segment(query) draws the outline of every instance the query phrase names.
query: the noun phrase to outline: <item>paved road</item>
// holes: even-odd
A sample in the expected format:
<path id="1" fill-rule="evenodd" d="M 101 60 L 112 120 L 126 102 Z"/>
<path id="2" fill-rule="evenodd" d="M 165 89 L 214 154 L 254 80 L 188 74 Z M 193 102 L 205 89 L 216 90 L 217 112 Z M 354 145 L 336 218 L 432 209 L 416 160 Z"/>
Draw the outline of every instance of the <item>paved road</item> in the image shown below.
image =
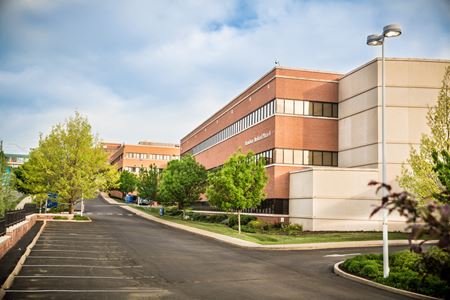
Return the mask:
<path id="1" fill-rule="evenodd" d="M 145 220 L 116 206 L 97 199 L 86 203 L 86 209 L 92 219 L 93 223 L 49 223 L 11 289 L 7 294 L 7 299 L 172 299 L 369 299 L 409 299 L 400 296 L 352 282 L 334 275 L 331 271 L 333 264 L 343 258 L 327 255 L 372 252 L 382 249 L 352 249 L 301 251 L 276 251 L 243 249 Z"/>

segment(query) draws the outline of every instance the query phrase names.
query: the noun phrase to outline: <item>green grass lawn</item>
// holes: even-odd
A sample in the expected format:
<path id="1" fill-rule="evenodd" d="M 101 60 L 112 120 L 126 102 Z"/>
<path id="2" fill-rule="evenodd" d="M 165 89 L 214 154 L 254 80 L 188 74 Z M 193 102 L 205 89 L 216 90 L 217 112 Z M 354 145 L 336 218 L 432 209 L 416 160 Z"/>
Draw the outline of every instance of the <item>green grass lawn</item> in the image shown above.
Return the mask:
<path id="1" fill-rule="evenodd" d="M 240 234 L 235 230 L 223 224 L 181 220 L 179 218 L 166 215 L 162 217 L 159 216 L 157 209 L 134 205 L 132 206 L 144 212 L 162 219 L 189 226 L 237 238 L 244 240 L 261 244 L 296 244 L 313 243 L 330 242 L 359 241 L 382 240 L 382 232 L 304 232 L 298 236 L 281 235 L 266 233 L 247 233 L 243 232 Z M 408 239 L 408 234 L 395 232 L 389 234 L 389 239 L 394 240 Z"/>

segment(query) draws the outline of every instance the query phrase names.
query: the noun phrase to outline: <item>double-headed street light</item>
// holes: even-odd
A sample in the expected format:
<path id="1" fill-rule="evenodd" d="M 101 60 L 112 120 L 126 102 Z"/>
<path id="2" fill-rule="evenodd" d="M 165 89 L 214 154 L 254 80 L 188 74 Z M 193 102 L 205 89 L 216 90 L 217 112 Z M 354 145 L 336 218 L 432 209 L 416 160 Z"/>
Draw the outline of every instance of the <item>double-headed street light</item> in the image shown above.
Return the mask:
<path id="1" fill-rule="evenodd" d="M 382 131 L 382 182 L 387 184 L 386 173 L 385 145 L 385 61 L 384 50 L 385 38 L 398 37 L 402 32 L 400 25 L 396 24 L 392 24 L 384 27 L 382 34 L 372 34 L 367 37 L 367 45 L 372 46 L 382 46 L 382 121 L 381 119 Z M 389 263 L 388 238 L 388 222 L 387 224 L 388 213 L 387 209 L 383 209 L 383 274 L 384 278 L 389 277 Z M 383 197 L 387 195 L 387 190 L 383 187 Z"/>

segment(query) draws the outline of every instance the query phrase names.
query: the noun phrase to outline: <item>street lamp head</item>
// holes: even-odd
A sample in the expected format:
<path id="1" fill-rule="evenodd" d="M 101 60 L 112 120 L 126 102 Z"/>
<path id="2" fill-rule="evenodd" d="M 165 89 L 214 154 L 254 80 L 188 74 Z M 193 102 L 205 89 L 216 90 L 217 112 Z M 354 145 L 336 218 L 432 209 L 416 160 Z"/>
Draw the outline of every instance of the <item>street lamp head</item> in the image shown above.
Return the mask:
<path id="1" fill-rule="evenodd" d="M 383 28 L 383 36 L 386 37 L 395 37 L 401 35 L 402 31 L 400 25 L 398 24 L 390 24 L 392 25 L 388 25 Z"/>
<path id="2" fill-rule="evenodd" d="M 384 40 L 384 36 L 382 35 L 376 34 L 372 34 L 368 36 L 367 37 L 367 45 L 372 46 L 377 46 L 382 45 Z"/>

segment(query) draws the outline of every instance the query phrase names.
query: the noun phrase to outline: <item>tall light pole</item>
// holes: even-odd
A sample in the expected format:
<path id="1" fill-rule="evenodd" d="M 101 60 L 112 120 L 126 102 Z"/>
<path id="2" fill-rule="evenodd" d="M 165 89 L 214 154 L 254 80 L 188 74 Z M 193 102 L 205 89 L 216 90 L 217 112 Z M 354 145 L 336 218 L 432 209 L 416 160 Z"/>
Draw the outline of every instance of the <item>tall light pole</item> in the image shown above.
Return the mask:
<path id="1" fill-rule="evenodd" d="M 396 24 L 392 24 L 384 27 L 382 34 L 374 34 L 367 36 L 367 45 L 372 46 L 382 46 L 382 121 L 381 119 L 382 131 L 382 182 L 387 184 L 386 171 L 385 146 L 385 59 L 384 52 L 385 38 L 396 37 L 402 34 L 400 25 Z M 388 211 L 385 207 L 383 210 L 383 275 L 386 279 L 389 275 L 389 265 L 388 232 L 388 225 L 387 221 L 388 217 Z M 383 197 L 387 195 L 387 190 L 383 187 Z"/>

